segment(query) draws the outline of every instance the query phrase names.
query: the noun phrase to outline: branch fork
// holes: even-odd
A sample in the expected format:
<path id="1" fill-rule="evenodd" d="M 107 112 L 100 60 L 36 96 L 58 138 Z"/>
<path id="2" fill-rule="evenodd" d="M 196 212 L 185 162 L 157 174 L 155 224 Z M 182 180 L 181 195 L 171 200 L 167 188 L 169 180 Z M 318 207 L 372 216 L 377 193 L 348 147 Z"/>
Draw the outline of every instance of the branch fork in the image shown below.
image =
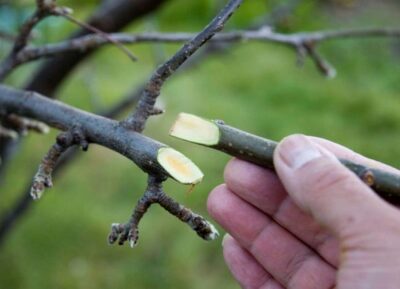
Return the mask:
<path id="1" fill-rule="evenodd" d="M 148 185 L 145 192 L 138 202 L 129 221 L 125 224 L 115 223 L 111 224 L 111 232 L 109 235 L 108 240 L 109 244 L 113 244 L 118 241 L 118 245 L 122 245 L 127 241 L 132 248 L 137 245 L 139 234 L 138 226 L 140 221 L 151 205 L 157 203 L 170 213 L 183 222 L 187 223 L 199 236 L 205 240 L 213 240 L 217 238 L 219 234 L 215 227 L 204 218 L 188 209 L 171 198 L 163 191 L 162 184 L 165 179 L 150 175 L 148 179 Z"/>

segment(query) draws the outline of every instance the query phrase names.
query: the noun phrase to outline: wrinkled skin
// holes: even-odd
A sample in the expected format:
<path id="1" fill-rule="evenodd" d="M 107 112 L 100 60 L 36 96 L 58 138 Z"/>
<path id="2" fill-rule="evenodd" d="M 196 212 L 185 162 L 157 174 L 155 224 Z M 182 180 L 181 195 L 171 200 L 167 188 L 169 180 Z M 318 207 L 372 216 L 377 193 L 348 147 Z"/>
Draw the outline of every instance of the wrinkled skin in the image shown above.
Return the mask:
<path id="1" fill-rule="evenodd" d="M 208 208 L 211 215 L 229 233 L 224 237 L 223 248 L 225 260 L 233 275 L 243 288 L 280 289 L 284 288 L 303 289 L 389 289 L 400 288 L 400 210 L 385 202 L 351 172 L 340 164 L 336 157 L 349 159 L 362 164 L 400 174 L 398 170 L 359 155 L 350 150 L 326 140 L 298 135 L 294 135 L 284 139 L 277 147 L 274 157 L 276 173 L 237 159 L 230 161 L 225 170 L 225 183 L 214 189 L 208 198 Z"/>

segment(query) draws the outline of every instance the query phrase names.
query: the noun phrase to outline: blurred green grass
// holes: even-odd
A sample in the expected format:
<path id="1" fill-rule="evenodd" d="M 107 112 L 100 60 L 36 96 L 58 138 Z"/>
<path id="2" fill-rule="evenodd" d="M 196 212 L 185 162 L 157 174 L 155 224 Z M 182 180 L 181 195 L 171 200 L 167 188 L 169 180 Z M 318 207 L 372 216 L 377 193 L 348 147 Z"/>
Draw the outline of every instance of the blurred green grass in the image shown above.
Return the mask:
<path id="1" fill-rule="evenodd" d="M 359 40 L 331 41 L 323 45 L 321 50 L 338 70 L 338 76 L 332 80 L 323 79 L 310 61 L 301 69 L 296 67 L 294 51 L 272 44 L 240 43 L 222 54 L 210 56 L 194 69 L 185 70 L 175 75 L 167 82 L 160 99 L 167 110 L 166 114 L 152 118 L 149 122 L 146 134 L 171 145 L 192 158 L 205 173 L 205 180 L 189 194 L 187 188 L 169 180 L 166 185 L 166 192 L 195 211 L 206 215 L 206 199 L 209 191 L 223 181 L 222 172 L 228 157 L 201 147 L 196 147 L 168 137 L 168 130 L 177 114 L 184 111 L 210 118 L 217 118 L 245 130 L 276 140 L 293 133 L 304 133 L 332 139 L 368 156 L 399 167 L 400 154 L 398 133 L 400 129 L 400 99 L 399 94 L 400 56 L 391 49 L 393 40 Z M 0 250 L 0 288 L 7 288 L 158 288 L 238 288 L 223 263 L 220 240 L 208 243 L 201 240 L 186 226 L 156 206 L 152 207 L 141 223 L 139 246 L 133 250 L 128 247 L 107 246 L 106 239 L 110 223 L 127 221 L 134 204 L 145 188 L 145 175 L 128 160 L 103 148 L 94 145 L 55 181 L 55 187 L 48 192 L 19 223 Z M 89 110 L 105 107 L 115 102 L 130 89 L 146 80 L 155 66 L 154 49 L 148 45 L 138 45 L 131 48 L 140 58 L 140 62 L 132 63 L 115 48 L 105 48 L 83 64 L 62 87 L 60 98 L 67 103 Z M 11 168 L 1 189 L 0 210 L 5 211 L 18 198 L 18 194 L 30 181 L 30 176 L 53 141 L 56 131 L 47 136 L 29 135 Z M 158 14 L 127 30 L 132 31 L 147 30 L 150 24 L 166 31 L 179 30 L 199 30 L 216 9 L 214 1 L 187 2 L 180 0 L 168 5 Z M 300 10 L 293 29 L 312 27 L 318 29 L 331 27 L 337 18 L 321 21 L 324 11 L 318 11 L 319 18 L 303 17 L 313 15 L 314 8 L 308 4 Z M 230 29 L 251 23 L 250 19 L 265 13 L 259 1 L 249 1 L 232 20 Z M 32 65 L 13 74 L 7 82 L 19 85 L 32 70 Z M 388 25 L 395 20 L 375 14 L 375 18 L 368 17 L 369 23 Z M 368 11 L 346 22 L 347 26 L 363 26 Z M 161 46 L 167 57 L 180 46 Z M 198 17 L 188 18 L 189 11 L 200 11 Z M 63 26 L 66 33 L 74 27 Z M 51 40 L 61 35 L 50 35 Z M 82 15 L 89 13 L 83 9 Z"/>

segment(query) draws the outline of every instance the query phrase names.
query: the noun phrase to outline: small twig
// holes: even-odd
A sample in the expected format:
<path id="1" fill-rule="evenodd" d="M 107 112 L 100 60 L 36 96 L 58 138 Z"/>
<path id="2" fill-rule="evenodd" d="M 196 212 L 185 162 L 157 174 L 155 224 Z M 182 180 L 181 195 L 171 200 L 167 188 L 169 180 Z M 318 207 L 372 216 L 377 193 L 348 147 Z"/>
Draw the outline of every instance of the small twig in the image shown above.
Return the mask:
<path id="1" fill-rule="evenodd" d="M 309 56 L 313 61 L 317 68 L 322 74 L 328 78 L 334 78 L 336 75 L 336 69 L 316 51 L 315 44 L 316 43 L 309 43 L 307 42 L 302 45 Z"/>
<path id="2" fill-rule="evenodd" d="M 46 188 L 50 188 L 53 186 L 52 179 L 52 173 L 56 166 L 57 162 L 61 156 L 67 149 L 73 145 L 73 138 L 72 133 L 69 131 L 59 135 L 56 142 L 50 149 L 43 159 L 39 166 L 38 170 L 33 179 L 30 194 L 33 199 L 36 200 L 40 199 L 45 189 Z"/>
<path id="3" fill-rule="evenodd" d="M 267 168 L 274 169 L 273 158 L 273 154 L 277 144 L 275 141 L 269 140 L 240 130 L 227 125 L 220 121 L 210 121 L 193 115 L 181 113 L 171 130 L 171 135 L 181 139 L 189 141 L 219 150 L 231 155 Z M 398 175 L 377 169 L 364 166 L 345 159 L 339 159 L 340 162 L 354 173 L 377 193 L 382 197 L 393 203 L 400 203 L 400 175 Z"/>
<path id="4" fill-rule="evenodd" d="M 118 239 L 118 244 L 123 245 L 127 240 L 132 248 L 137 245 L 138 237 L 138 226 L 140 221 L 151 205 L 155 203 L 159 204 L 170 213 L 189 225 L 199 236 L 205 240 L 213 240 L 217 238 L 219 234 L 215 227 L 207 221 L 201 216 L 184 207 L 167 195 L 165 193 L 162 188 L 162 184 L 165 179 L 161 179 L 157 177 L 150 175 L 148 181 L 148 186 L 143 196 L 141 197 L 133 211 L 132 215 L 129 221 L 125 224 L 113 223 L 111 227 L 111 232 L 108 237 L 108 242 L 113 245 Z"/>
<path id="5" fill-rule="evenodd" d="M 83 22 L 71 16 L 71 12 L 70 10 L 62 9 L 58 9 L 54 11 L 57 15 L 62 16 L 71 22 L 96 34 L 108 42 L 113 44 L 118 48 L 125 54 L 133 61 L 137 61 L 138 59 L 133 53 L 120 42 L 111 38 L 108 34 L 93 26 L 89 24 Z"/>
<path id="6" fill-rule="evenodd" d="M 62 133 L 57 136 L 56 142 L 50 149 L 43 159 L 39 166 L 38 171 L 34 177 L 30 193 L 31 197 L 35 200 L 40 199 L 45 189 L 46 188 L 50 188 L 53 186 L 52 179 L 52 173 L 56 166 L 58 161 L 63 154 L 69 148 L 74 145 L 79 145 L 85 152 L 88 148 L 88 142 L 85 135 L 80 128 L 74 128 L 70 130 Z"/>
<path id="7" fill-rule="evenodd" d="M 177 202 L 163 192 L 162 191 L 157 202 L 165 209 L 170 213 L 175 216 L 180 220 L 185 223 L 186 223 L 196 232 L 198 236 L 205 240 L 213 240 L 217 238 L 219 234 L 215 227 L 210 223 L 203 217 L 193 212 Z"/>
<path id="8" fill-rule="evenodd" d="M 237 8 L 239 7 L 243 0 L 230 0 L 228 3 L 208 25 L 203 30 L 187 43 L 173 56 L 167 61 L 156 69 L 146 86 L 136 109 L 134 113 L 122 122 L 124 126 L 138 132 L 142 132 L 144 129 L 146 121 L 151 116 L 157 98 L 160 94 L 161 88 L 166 80 L 189 58 L 203 45 L 217 33 L 222 30 L 226 22 Z"/>

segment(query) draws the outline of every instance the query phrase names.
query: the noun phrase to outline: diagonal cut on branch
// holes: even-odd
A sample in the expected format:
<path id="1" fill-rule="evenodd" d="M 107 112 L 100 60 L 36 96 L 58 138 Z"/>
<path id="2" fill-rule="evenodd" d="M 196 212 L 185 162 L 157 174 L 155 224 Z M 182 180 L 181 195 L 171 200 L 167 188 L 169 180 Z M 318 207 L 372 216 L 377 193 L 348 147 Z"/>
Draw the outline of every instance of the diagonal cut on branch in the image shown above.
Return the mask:
<path id="1" fill-rule="evenodd" d="M 187 43 L 165 63 L 158 67 L 151 77 L 144 90 L 142 96 L 134 113 L 122 122 L 124 126 L 138 132 L 142 132 L 144 129 L 146 121 L 152 114 L 156 100 L 160 93 L 162 87 L 165 81 L 191 56 L 202 46 L 218 32 L 222 30 L 225 24 L 233 13 L 239 7 L 243 0 L 230 0 L 228 3 L 208 25 L 203 30 Z"/>
<path id="2" fill-rule="evenodd" d="M 210 121 L 191 114 L 181 113 L 171 129 L 170 135 L 178 138 L 222 151 L 228 154 L 270 169 L 274 169 L 273 160 L 273 154 L 277 144 L 276 142 L 245 132 L 227 125 L 220 121 Z M 363 181 L 382 197 L 393 203 L 400 203 L 400 176 L 389 172 L 355 163 L 349 160 L 339 159 L 341 163 L 353 172 Z"/>
<path id="3" fill-rule="evenodd" d="M 137 245 L 138 237 L 138 225 L 143 216 L 152 204 L 157 203 L 170 213 L 183 222 L 187 223 L 203 240 L 214 240 L 219 236 L 218 232 L 212 224 L 199 215 L 186 208 L 174 200 L 165 193 L 162 188 L 163 179 L 150 175 L 148 179 L 148 186 L 143 196 L 139 200 L 135 208 L 129 221 L 125 224 L 113 223 L 111 229 L 108 239 L 109 244 L 114 244 L 118 239 L 118 244 L 123 245 L 127 240 L 132 248 Z"/>

